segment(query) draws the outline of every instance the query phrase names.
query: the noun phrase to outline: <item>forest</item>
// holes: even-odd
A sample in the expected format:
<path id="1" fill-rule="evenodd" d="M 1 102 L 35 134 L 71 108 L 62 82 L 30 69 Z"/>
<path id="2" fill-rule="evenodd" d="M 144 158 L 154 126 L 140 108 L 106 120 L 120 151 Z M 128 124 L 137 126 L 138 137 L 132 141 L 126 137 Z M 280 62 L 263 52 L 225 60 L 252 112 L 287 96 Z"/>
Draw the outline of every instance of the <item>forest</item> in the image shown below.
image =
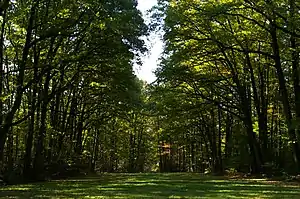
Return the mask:
<path id="1" fill-rule="evenodd" d="M 2 180 L 12 184 L 50 179 L 59 179 L 92 173 L 111 173 L 188 172 L 218 174 L 237 172 L 248 174 L 261 174 L 269 176 L 298 175 L 300 167 L 300 0 L 161 0 L 149 11 L 151 22 L 147 23 L 138 9 L 136 0 L 0 0 L 0 175 Z M 164 44 L 164 50 L 160 58 L 160 63 L 155 73 L 157 80 L 151 84 L 139 79 L 132 68 L 136 65 L 142 65 L 142 57 L 147 55 L 149 49 L 144 40 L 152 34 L 161 34 Z"/>

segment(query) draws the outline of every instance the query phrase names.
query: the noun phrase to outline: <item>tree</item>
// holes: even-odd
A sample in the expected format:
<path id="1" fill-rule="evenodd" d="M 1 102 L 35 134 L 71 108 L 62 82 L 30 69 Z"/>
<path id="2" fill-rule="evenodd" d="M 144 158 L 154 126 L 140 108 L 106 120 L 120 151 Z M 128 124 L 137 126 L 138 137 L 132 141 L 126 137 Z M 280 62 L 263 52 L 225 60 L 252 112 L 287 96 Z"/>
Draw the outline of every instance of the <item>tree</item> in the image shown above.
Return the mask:
<path id="1" fill-rule="evenodd" d="M 189 1 L 160 1 L 160 7 L 158 7 L 154 16 L 165 16 L 163 27 L 165 32 L 164 40 L 166 44 L 165 53 L 161 66 L 157 73 L 159 78 L 160 86 L 165 85 L 169 91 L 184 92 L 190 96 L 194 95 L 200 102 L 205 100 L 214 106 L 220 119 L 224 115 L 230 115 L 243 123 L 244 130 L 241 138 L 245 140 L 240 147 L 246 142 L 249 146 L 244 150 L 249 152 L 248 159 L 251 163 L 251 172 L 256 173 L 269 171 L 268 165 L 274 161 L 270 156 L 275 151 L 271 147 L 269 129 L 274 116 L 269 116 L 268 111 L 277 103 L 278 99 L 271 96 L 280 94 L 283 110 L 280 114 L 284 115 L 287 128 L 285 132 L 289 137 L 290 144 L 284 146 L 293 149 L 294 163 L 298 165 L 298 143 L 293 118 L 294 112 L 291 107 L 298 100 L 292 100 L 290 86 L 294 83 L 294 94 L 298 83 L 297 60 L 295 45 L 297 34 L 294 23 L 298 20 L 295 16 L 297 3 L 292 1 L 285 1 L 273 3 L 269 2 L 235 1 Z M 213 126 L 222 132 L 222 122 L 215 122 L 215 112 L 210 112 Z M 215 130 L 205 132 L 212 141 L 216 140 Z M 212 157 L 216 157 L 217 151 L 218 146 L 212 146 Z M 232 133 L 227 132 L 226 138 Z M 222 157 L 222 151 L 217 153 Z M 222 135 L 218 138 L 222 140 Z M 278 88 L 280 92 L 276 92 Z"/>

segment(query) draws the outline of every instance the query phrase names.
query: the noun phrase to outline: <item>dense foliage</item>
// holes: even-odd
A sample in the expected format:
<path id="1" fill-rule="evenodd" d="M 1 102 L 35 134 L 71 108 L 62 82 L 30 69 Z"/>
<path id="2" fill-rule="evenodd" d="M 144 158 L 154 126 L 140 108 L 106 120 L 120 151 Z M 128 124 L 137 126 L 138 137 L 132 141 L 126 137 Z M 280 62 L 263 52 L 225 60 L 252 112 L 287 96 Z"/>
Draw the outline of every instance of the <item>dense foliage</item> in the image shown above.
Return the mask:
<path id="1" fill-rule="evenodd" d="M 262 172 L 269 173 L 286 171 L 293 172 L 299 172 L 300 166 L 300 131 L 299 127 L 300 107 L 299 52 L 300 31 L 299 26 L 300 21 L 299 14 L 300 5 L 299 1 L 289 0 L 269 1 L 235 0 L 222 0 L 218 1 L 208 0 L 176 0 L 165 1 L 161 0 L 153 16 L 156 24 L 165 31 L 164 39 L 166 46 L 160 69 L 157 70 L 158 82 L 155 93 L 161 108 L 161 123 L 164 139 L 175 148 L 167 161 L 171 162 L 171 169 L 189 171 L 201 171 L 206 168 L 210 168 L 213 172 L 221 172 L 225 169 L 233 168 L 240 171 L 258 173 Z"/>
<path id="2" fill-rule="evenodd" d="M 150 132 L 144 133 L 147 129 L 146 118 L 139 115 L 142 109 L 143 102 L 141 90 L 144 85 L 135 76 L 132 69 L 133 61 L 139 62 L 139 56 L 147 50 L 141 37 L 148 34 L 148 30 L 134 0 L 93 1 L 89 0 L 71 1 L 44 0 L 10 1 L 3 0 L 1 4 L 0 67 L 0 157 L 2 173 L 6 179 L 23 177 L 36 180 L 43 179 L 47 175 L 61 175 L 65 172 L 76 172 L 69 168 L 74 164 L 78 168 L 93 170 L 110 171 L 144 170 L 143 165 L 149 160 L 144 154 L 151 150 L 147 142 L 141 142 L 143 136 L 151 143 Z M 141 149 L 139 153 L 132 151 L 133 147 Z"/>
<path id="3" fill-rule="evenodd" d="M 35 0 L 17 1 L 1 0 L 0 5 L 1 24 L 0 29 L 0 160 L 1 176 L 8 181 L 21 180 L 37 180 L 74 175 L 84 172 L 142 172 L 151 171 L 172 172 L 181 171 L 222 173 L 227 170 L 269 174 L 296 173 L 300 171 L 300 80 L 299 76 L 300 2 L 293 0 L 265 1 L 261 0 L 160 0 L 153 12 L 151 28 L 163 30 L 165 46 L 160 65 L 156 72 L 157 81 L 150 86 L 138 79 L 133 73 L 133 64 L 140 64 L 140 57 L 147 51 L 143 38 L 148 35 L 149 29 L 137 8 L 137 0 L 111 0 L 99 1 L 85 0 L 73 1 Z"/>

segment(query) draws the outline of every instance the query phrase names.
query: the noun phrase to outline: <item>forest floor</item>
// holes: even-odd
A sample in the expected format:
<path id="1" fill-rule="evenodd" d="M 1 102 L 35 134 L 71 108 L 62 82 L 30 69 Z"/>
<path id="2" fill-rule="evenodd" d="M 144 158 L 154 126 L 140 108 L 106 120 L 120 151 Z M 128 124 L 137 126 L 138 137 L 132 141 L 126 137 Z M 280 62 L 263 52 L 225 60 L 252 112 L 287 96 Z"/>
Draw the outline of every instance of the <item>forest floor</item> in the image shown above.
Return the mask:
<path id="1" fill-rule="evenodd" d="M 210 199 L 214 198 L 218 199 L 233 198 L 239 199 L 246 198 L 287 198 L 292 199 L 300 198 L 300 184 L 294 183 L 288 183 L 277 181 L 272 181 L 264 179 L 252 179 L 234 178 L 210 176 L 205 176 L 200 174 L 190 173 L 154 174 L 106 174 L 97 176 L 87 177 L 80 179 L 72 179 L 20 185 L 0 187 L 0 198 L 203 198 Z"/>

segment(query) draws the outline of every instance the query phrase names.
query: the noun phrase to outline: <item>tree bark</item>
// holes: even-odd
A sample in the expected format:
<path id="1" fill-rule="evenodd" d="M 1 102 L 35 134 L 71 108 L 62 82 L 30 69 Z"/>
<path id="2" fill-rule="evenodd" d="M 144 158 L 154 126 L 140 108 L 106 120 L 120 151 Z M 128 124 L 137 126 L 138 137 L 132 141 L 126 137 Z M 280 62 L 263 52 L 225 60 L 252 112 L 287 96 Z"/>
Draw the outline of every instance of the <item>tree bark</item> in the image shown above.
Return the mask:
<path id="1" fill-rule="evenodd" d="M 26 63 L 28 59 L 29 51 L 31 47 L 30 42 L 31 44 L 31 40 L 34 22 L 35 16 L 36 8 L 39 2 L 39 0 L 35 0 L 33 6 L 31 7 L 28 25 L 27 27 L 27 31 L 25 44 L 23 48 L 22 60 L 21 60 L 19 68 L 19 73 L 17 79 L 17 89 L 15 97 L 15 100 L 11 109 L 7 114 L 4 119 L 4 123 L 0 128 L 0 159 L 3 155 L 3 152 L 8 132 L 13 121 L 15 114 L 19 108 L 21 104 L 22 98 L 24 92 L 23 87 L 25 72 Z"/>
<path id="2" fill-rule="evenodd" d="M 38 181 L 44 178 L 43 173 L 44 175 L 44 141 L 46 133 L 46 123 L 47 109 L 49 101 L 48 97 L 49 89 L 49 85 L 51 78 L 51 74 L 52 73 L 48 72 L 45 80 L 44 87 L 42 95 L 41 117 L 40 122 L 40 126 L 39 133 L 37 137 L 36 151 L 35 156 L 34 163 L 33 167 L 35 172 L 35 177 Z"/>
<path id="3" fill-rule="evenodd" d="M 283 105 L 283 111 L 288 129 L 289 138 L 292 143 L 293 153 L 293 157 L 294 161 L 297 166 L 298 170 L 300 170 L 300 162 L 299 164 L 300 156 L 299 143 L 298 143 L 295 131 L 295 128 L 293 128 L 292 123 L 293 120 L 292 115 L 291 108 L 289 100 L 289 96 L 286 85 L 286 82 L 281 64 L 280 49 L 278 43 L 277 34 L 277 30 L 274 24 L 274 20 L 271 24 L 271 31 L 270 31 L 272 39 L 272 43 L 271 43 L 273 51 L 275 64 L 275 67 L 277 74 L 279 85 L 280 92 L 281 96 L 281 100 Z"/>

